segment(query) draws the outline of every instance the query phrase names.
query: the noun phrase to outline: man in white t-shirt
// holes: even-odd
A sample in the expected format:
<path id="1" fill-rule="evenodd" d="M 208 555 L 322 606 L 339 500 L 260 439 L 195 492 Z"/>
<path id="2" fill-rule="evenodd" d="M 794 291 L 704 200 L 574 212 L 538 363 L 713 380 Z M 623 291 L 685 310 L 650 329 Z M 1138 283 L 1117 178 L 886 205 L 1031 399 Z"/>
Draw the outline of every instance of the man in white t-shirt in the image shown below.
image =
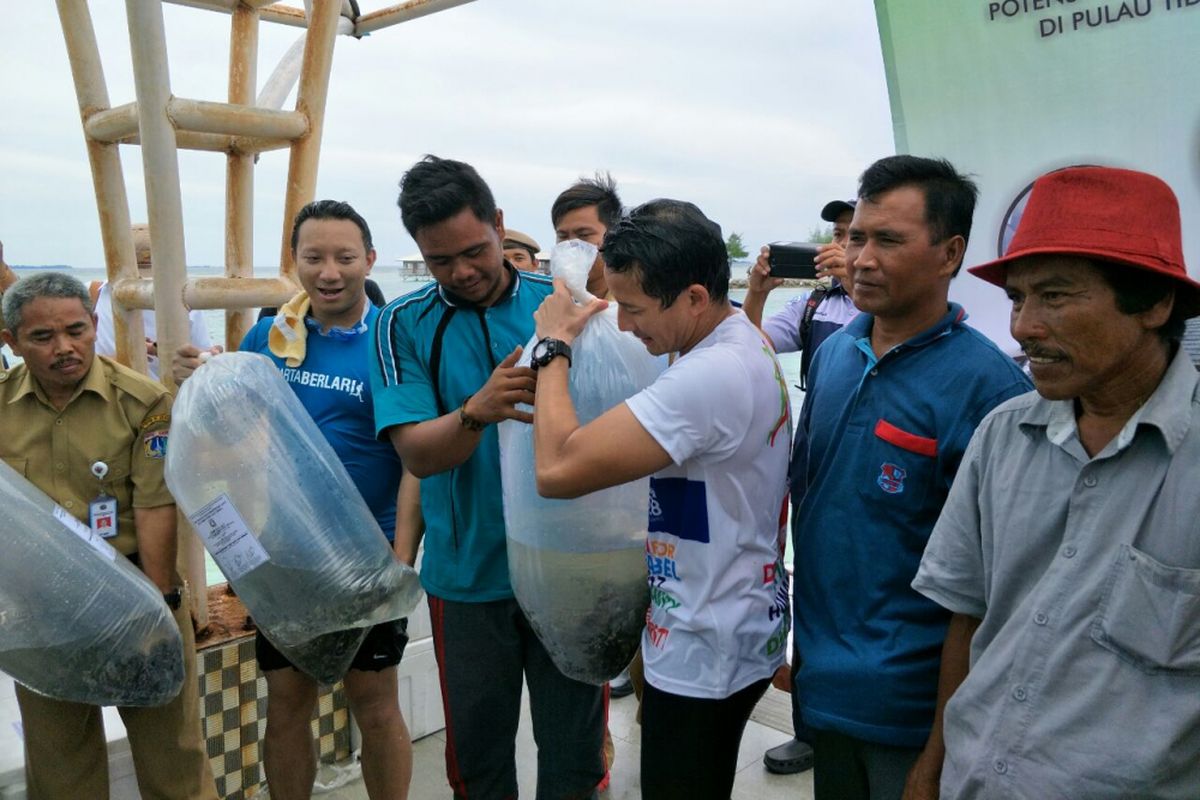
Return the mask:
<path id="1" fill-rule="evenodd" d="M 636 335 L 653 355 L 676 352 L 680 355 L 653 385 L 585 426 L 579 425 L 568 390 L 570 344 L 605 301 L 577 307 L 561 283 L 535 314 L 538 340 L 532 355 L 538 376 L 533 418 L 538 488 L 545 497 L 574 497 L 651 474 L 646 552 L 651 599 L 642 645 L 646 680 L 642 717 L 641 784 L 644 798 L 729 798 L 736 770 L 738 745 L 750 713 L 784 659 L 789 629 L 787 574 L 783 566 L 786 477 L 791 426 L 786 384 L 770 346 L 744 314 L 731 306 L 728 296 L 729 267 L 721 229 L 690 203 L 659 199 L 637 207 L 606 233 L 603 246 L 607 286 L 618 307 L 619 327 Z"/>
<path id="2" fill-rule="evenodd" d="M 111 285 L 106 281 L 94 283 L 89 288 L 96 317 L 96 354 L 112 357 L 116 355 L 111 289 Z M 134 224 L 132 228 L 135 250 L 135 256 L 140 277 L 150 279 L 152 271 L 149 227 L 144 224 Z M 159 362 L 157 350 L 157 340 L 154 310 L 143 310 L 143 321 L 147 352 L 147 367 L 149 376 L 155 380 L 159 379 Z M 210 337 L 201 311 L 192 309 L 189 313 L 189 342 L 202 352 L 211 349 Z"/>

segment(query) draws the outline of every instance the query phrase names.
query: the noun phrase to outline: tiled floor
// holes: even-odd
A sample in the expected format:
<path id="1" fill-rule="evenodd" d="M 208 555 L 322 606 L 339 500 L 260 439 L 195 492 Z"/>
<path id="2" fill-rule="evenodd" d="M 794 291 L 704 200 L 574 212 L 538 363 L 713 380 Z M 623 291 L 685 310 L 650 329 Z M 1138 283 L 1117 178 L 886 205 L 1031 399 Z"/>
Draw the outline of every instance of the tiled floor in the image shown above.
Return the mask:
<path id="1" fill-rule="evenodd" d="M 809 800 L 813 797 L 811 772 L 789 776 L 767 774 L 761 762 L 765 750 L 787 740 L 788 735 L 752 721 L 748 726 L 742 742 L 739 759 L 739 769 L 732 800 Z M 638 758 L 640 730 L 634 719 L 636 700 L 632 696 L 611 702 L 610 725 L 616 748 L 611 788 L 601 797 L 607 800 L 634 800 L 640 797 Z M 415 742 L 414 775 L 410 791 L 411 800 L 440 800 L 451 797 L 445 778 L 443 753 L 445 741 L 443 734 L 437 733 Z M 536 785 L 536 754 L 526 704 L 517 743 L 519 785 L 524 797 L 534 797 Z M 367 800 L 367 795 L 360 781 L 319 797 L 329 800 Z"/>
<path id="2" fill-rule="evenodd" d="M 741 747 L 738 773 L 732 800 L 809 800 L 813 797 L 811 773 L 789 776 L 770 775 L 761 765 L 764 750 L 786 740 L 786 734 L 752 721 L 748 725 Z M 632 696 L 611 702 L 610 725 L 616 748 L 616 757 L 610 790 L 602 796 L 608 800 L 633 800 L 640 797 L 638 758 L 640 730 L 634 719 L 636 700 Z M 451 796 L 445 780 L 443 752 L 445 740 L 441 732 L 415 742 L 414 776 L 410 792 L 411 800 L 439 800 Z M 0 718 L 5 726 L 0 732 L 0 774 L 21 769 L 21 741 L 14 723 L 18 718 L 11 679 L 0 675 Z M 525 797 L 534 797 L 536 784 L 536 754 L 526 703 L 517 742 L 519 784 Z M 136 800 L 137 793 L 129 765 L 124 763 L 123 775 L 115 775 L 113 800 Z M 367 800 L 365 789 L 360 780 L 316 797 L 325 800 Z M 120 726 L 114 713 L 109 725 Z M 0 789 L 0 799 L 9 796 Z"/>

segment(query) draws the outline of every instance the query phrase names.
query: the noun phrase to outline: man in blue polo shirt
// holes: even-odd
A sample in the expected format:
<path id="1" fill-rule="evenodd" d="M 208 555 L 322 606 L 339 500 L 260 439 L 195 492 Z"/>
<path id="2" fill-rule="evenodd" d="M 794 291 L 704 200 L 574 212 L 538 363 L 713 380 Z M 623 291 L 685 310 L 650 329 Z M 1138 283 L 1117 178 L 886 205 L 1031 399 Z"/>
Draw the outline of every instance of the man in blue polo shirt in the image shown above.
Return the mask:
<path id="1" fill-rule="evenodd" d="M 292 225 L 292 252 L 302 290 L 271 317 L 260 319 L 241 341 L 240 350 L 269 356 L 336 454 L 390 542 L 394 537 L 402 468 L 394 450 L 375 438 L 368 367 L 372 349 L 371 328 L 380 313 L 367 298 L 365 284 L 376 256 L 366 221 L 347 203 L 335 200 L 317 200 L 301 208 Z M 362 734 L 362 777 L 371 800 L 406 797 L 413 770 L 413 746 L 397 700 L 397 667 L 408 641 L 405 619 L 372 626 L 344 678 L 351 713 Z M 299 670 L 258 631 L 253 651 L 266 679 L 266 726 L 263 763 L 273 798 L 310 798 L 317 767 L 310 722 L 317 704 L 318 682 Z M 190 343 L 176 351 L 172 364 L 176 382 L 184 380 L 200 365 L 199 350 Z"/>
<path id="2" fill-rule="evenodd" d="M 516 797 L 515 738 L 519 721 L 523 680 L 528 684 L 535 739 L 539 745 L 537 798 L 589 798 L 605 774 L 602 749 L 606 707 L 602 688 L 568 679 L 554 666 L 514 598 L 509 579 L 499 469 L 497 422 L 509 418 L 531 423 L 533 417 L 516 406 L 533 402 L 534 372 L 516 365 L 522 346 L 534 332 L 533 313 L 553 288 L 548 277 L 518 271 L 503 260 L 504 220 L 486 183 L 469 164 L 428 156 L 403 175 L 399 203 L 403 223 L 416 242 L 436 282 L 386 305 L 376 328 L 371 378 L 377 431 L 391 441 L 412 473 L 421 479 L 421 504 L 426 527 L 420 577 L 428 596 L 446 718 L 446 769 L 455 797 Z M 416 553 L 416 541 L 401 545 Z"/>
<path id="3" fill-rule="evenodd" d="M 368 333 L 379 314 L 363 288 L 376 258 L 367 222 L 347 203 L 323 199 L 304 206 L 294 221 L 291 243 L 302 291 L 271 316 L 260 320 L 241 341 L 240 351 L 261 353 L 272 360 L 338 456 L 389 541 L 394 537 L 402 472 L 400 460 L 389 444 L 376 439 L 368 371 L 373 338 Z M 372 627 L 343 679 L 350 709 L 362 733 L 362 774 L 370 800 L 406 798 L 412 771 L 412 745 L 398 703 L 397 669 L 407 642 L 406 620 L 395 620 Z M 318 695 L 318 682 L 298 670 L 259 632 L 256 638 L 256 657 L 267 683 L 267 724 L 264 739 L 264 766 L 272 797 L 284 800 L 311 798 L 316 766 L 310 722 Z M 172 368 L 179 382 L 200 365 L 198 349 L 188 344 L 177 351 Z"/>
<path id="4" fill-rule="evenodd" d="M 796 445 L 800 470 L 792 475 L 799 504 L 795 526 L 795 637 L 803 660 L 795 682 L 804 720 L 814 732 L 816 798 L 896 798 L 902 794 L 908 773 L 931 731 L 937 693 L 938 670 L 949 614 L 909 586 L 968 441 L 979 421 L 995 406 L 1031 386 L 1014 362 L 965 322 L 964 309 L 948 301 L 949 283 L 960 267 L 970 229 L 977 189 L 946 161 L 896 155 L 876 162 L 862 174 L 846 255 L 855 304 L 864 312 L 825 342 L 814 357 Z"/>

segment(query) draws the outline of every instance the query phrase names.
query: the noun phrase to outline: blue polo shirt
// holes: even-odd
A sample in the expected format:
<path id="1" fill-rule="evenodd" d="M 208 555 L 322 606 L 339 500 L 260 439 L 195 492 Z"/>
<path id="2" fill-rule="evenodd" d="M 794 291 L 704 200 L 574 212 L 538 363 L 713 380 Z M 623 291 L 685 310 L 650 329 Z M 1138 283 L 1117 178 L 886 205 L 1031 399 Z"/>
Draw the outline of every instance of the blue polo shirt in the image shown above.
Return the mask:
<path id="1" fill-rule="evenodd" d="M 511 281 L 507 293 L 490 307 L 475 306 L 434 283 L 391 302 L 382 311 L 375 332 L 375 349 L 371 370 L 376 429 L 381 438 L 389 427 L 433 419 L 459 408 L 466 398 L 480 389 L 500 362 L 517 346 L 526 344 L 535 331 L 533 313 L 554 288 L 550 277 L 510 269 Z M 484 602 L 513 597 L 508 571 L 497 426 L 489 424 L 471 458 L 457 467 L 421 480 L 421 503 L 425 521 L 424 554 L 420 571 L 423 586 L 432 596 L 462 602 Z"/>
<path id="2" fill-rule="evenodd" d="M 803 662 L 796 679 L 803 719 L 808 725 L 887 745 L 918 747 L 924 745 L 933 720 L 941 648 L 950 614 L 910 586 L 971 434 L 985 415 L 999 403 L 1028 391 L 1032 385 L 1015 363 L 979 332 L 964 324 L 965 312 L 951 303 L 947 314 L 934 326 L 877 358 L 870 345 L 873 315 L 862 314 L 828 339 L 816 353 L 797 437 L 792 484 L 800 497 L 795 524 L 795 638 Z"/>
<path id="3" fill-rule="evenodd" d="M 369 382 L 369 364 L 373 338 L 368 331 L 380 314 L 379 309 L 368 303 L 361 331 L 321 334 L 319 325 L 309 318 L 305 359 L 297 368 L 287 367 L 284 360 L 270 352 L 267 337 L 275 317 L 260 319 L 243 340 L 238 350 L 260 353 L 271 359 L 335 452 L 390 542 L 394 539 L 397 493 L 402 471 L 400 459 L 389 442 L 380 442 L 375 435 L 371 390 Z"/>

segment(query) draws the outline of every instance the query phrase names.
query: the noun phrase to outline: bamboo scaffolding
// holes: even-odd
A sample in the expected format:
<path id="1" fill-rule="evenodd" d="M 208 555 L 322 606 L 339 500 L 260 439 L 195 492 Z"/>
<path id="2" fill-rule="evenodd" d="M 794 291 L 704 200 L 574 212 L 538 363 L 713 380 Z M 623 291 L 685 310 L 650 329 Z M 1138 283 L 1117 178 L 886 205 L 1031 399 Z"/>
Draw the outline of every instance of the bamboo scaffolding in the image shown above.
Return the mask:
<path id="1" fill-rule="evenodd" d="M 160 380 L 174 390 L 169 357 L 188 339 L 188 309 L 225 309 L 225 342 L 235 348 L 251 325 L 249 308 L 283 305 L 298 289 L 290 245 L 293 216 L 315 196 L 321 138 L 336 34 L 359 35 L 465 3 L 471 0 L 412 0 L 355 19 L 347 0 L 312 0 L 311 12 L 269 0 L 125 0 L 134 70 L 136 102 L 110 106 L 87 0 L 56 0 L 72 69 L 97 202 L 108 278 L 111 284 L 118 360 L 144 373 L 148 370 L 141 310 L 154 308 L 161 361 Z M 232 14 L 228 103 L 219 103 L 171 96 L 162 2 Z M 225 276 L 187 278 L 178 158 L 179 148 L 226 153 Z M 253 278 L 253 170 L 257 153 L 290 147 L 279 274 L 273 278 Z M 306 28 L 295 110 L 289 111 L 261 107 L 255 103 L 258 24 L 261 20 Z M 128 201 L 118 150 L 121 143 L 141 145 L 149 218 L 153 280 L 137 277 Z M 180 537 L 180 570 L 193 587 L 205 586 L 203 550 L 194 534 Z M 202 626 L 208 623 L 206 593 L 193 591 L 193 612 Z M 187 520 L 180 518 L 180 531 L 190 531 Z"/>

